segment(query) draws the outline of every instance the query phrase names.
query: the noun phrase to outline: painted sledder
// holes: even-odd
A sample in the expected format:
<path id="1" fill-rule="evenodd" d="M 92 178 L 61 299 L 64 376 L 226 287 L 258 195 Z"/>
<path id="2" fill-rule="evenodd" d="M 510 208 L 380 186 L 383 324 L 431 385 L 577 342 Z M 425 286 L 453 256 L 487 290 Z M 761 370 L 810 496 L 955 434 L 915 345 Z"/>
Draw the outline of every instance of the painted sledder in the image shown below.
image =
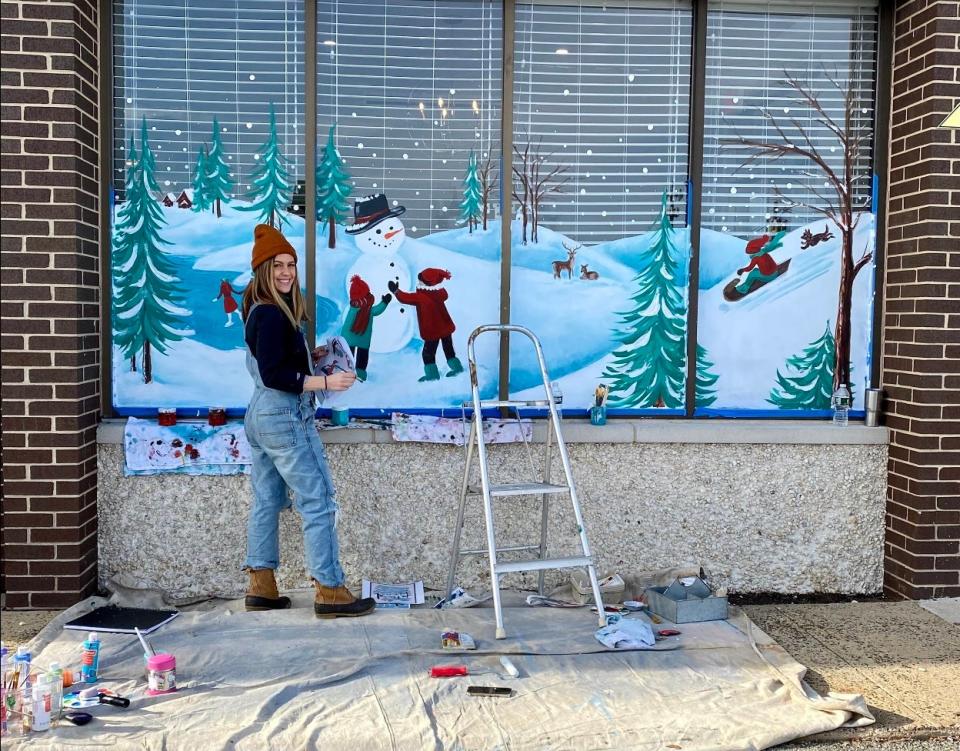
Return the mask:
<path id="1" fill-rule="evenodd" d="M 737 301 L 769 283 L 785 273 L 790 266 L 790 259 L 778 264 L 771 254 L 772 251 L 783 247 L 781 241 L 787 231 L 781 231 L 772 236 L 766 234 L 748 241 L 745 250 L 750 260 L 747 266 L 737 270 L 738 278 L 732 280 L 724 287 L 723 296 L 728 301 Z"/>

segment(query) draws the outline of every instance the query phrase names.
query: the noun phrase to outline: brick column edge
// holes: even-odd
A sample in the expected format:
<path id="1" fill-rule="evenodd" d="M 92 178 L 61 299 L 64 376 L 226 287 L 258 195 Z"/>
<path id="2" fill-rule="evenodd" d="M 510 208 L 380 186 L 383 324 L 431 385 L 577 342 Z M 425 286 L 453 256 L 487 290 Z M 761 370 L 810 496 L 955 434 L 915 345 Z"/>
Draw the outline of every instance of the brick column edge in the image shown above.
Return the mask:
<path id="1" fill-rule="evenodd" d="M 960 595 L 960 306 L 960 130 L 939 127 L 960 101 L 960 0 L 897 0 L 895 5 L 890 142 L 888 223 L 884 293 L 882 376 L 890 435 L 886 516 L 884 593 L 889 597 L 917 599 Z"/>
<path id="2" fill-rule="evenodd" d="M 62 0 L 49 2 L 2 2 L 2 187 L 2 360 L 2 569 L 6 608 L 61 608 L 71 605 L 97 589 L 97 459 L 96 428 L 100 411 L 99 315 L 98 8 L 96 2 Z"/>

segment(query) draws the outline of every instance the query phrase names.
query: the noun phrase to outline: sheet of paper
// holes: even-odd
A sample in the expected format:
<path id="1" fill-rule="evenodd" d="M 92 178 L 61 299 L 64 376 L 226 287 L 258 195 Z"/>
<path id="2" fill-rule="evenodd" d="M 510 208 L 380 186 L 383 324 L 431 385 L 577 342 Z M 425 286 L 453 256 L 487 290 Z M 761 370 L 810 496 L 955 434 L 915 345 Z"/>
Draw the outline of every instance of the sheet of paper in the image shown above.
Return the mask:
<path id="1" fill-rule="evenodd" d="M 380 583 L 362 579 L 362 598 L 372 597 L 375 601 L 378 608 L 408 608 L 412 605 L 424 604 L 424 589 L 422 581 L 394 584 Z"/>

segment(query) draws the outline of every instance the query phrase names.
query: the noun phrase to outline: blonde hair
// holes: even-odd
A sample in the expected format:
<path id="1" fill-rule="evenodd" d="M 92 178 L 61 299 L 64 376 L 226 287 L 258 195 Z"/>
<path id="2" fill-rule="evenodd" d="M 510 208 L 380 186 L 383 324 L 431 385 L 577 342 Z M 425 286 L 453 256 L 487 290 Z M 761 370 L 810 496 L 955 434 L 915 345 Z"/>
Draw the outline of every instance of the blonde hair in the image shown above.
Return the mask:
<path id="1" fill-rule="evenodd" d="M 242 317 L 245 322 L 248 317 L 250 310 L 254 304 L 271 304 L 277 306 L 284 314 L 296 330 L 300 324 L 307 320 L 305 301 L 299 286 L 297 274 L 290 295 L 292 304 L 292 309 L 277 289 L 274 281 L 273 268 L 273 257 L 257 266 L 254 270 L 252 279 L 244 290 L 242 302 Z"/>

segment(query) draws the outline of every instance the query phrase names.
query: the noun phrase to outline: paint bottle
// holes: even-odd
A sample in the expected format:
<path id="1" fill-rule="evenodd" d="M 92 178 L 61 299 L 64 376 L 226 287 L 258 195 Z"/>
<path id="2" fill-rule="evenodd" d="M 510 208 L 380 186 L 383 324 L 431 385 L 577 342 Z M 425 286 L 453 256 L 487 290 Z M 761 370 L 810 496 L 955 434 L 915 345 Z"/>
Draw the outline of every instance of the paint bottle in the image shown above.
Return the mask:
<path id="1" fill-rule="evenodd" d="M 51 723 L 56 725 L 59 720 L 61 712 L 62 706 L 64 671 L 60 667 L 59 663 L 55 662 L 50 664 L 47 675 L 50 681 L 51 695 Z"/>
<path id="2" fill-rule="evenodd" d="M 19 680 L 17 689 L 22 690 L 29 690 L 31 686 L 30 676 L 31 664 L 32 660 L 31 653 L 23 646 L 19 646 L 14 657 L 14 670 L 19 671 Z"/>
<path id="3" fill-rule="evenodd" d="M 99 656 L 101 645 L 100 641 L 96 632 L 90 631 L 87 640 L 82 643 L 81 675 L 84 682 L 93 683 L 98 680 L 98 674 Z"/>
<path id="4" fill-rule="evenodd" d="M 151 656 L 147 659 L 148 681 L 148 695 L 154 696 L 171 693 L 177 690 L 176 683 L 176 661 L 173 655 L 165 653 L 159 653 Z"/>
<path id="5" fill-rule="evenodd" d="M 36 732 L 40 732 L 49 730 L 51 725 L 51 711 L 52 697 L 50 689 L 50 685 L 46 675 L 41 675 L 33 690 L 33 713 L 31 729 Z"/>

